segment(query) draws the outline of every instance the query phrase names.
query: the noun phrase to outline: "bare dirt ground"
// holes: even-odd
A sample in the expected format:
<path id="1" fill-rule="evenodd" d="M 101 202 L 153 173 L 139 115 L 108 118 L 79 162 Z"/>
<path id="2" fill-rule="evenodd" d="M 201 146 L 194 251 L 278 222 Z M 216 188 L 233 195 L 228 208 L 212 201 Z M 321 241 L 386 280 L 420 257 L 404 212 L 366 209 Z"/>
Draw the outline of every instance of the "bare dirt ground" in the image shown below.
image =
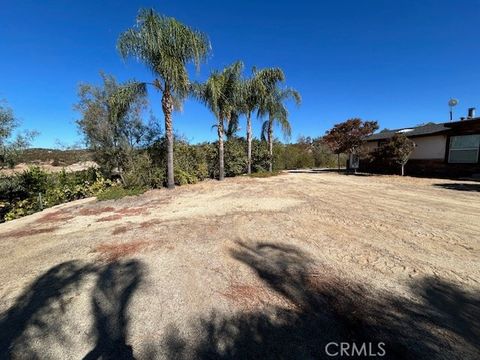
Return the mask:
<path id="1" fill-rule="evenodd" d="M 44 171 L 52 173 L 60 172 L 64 170 L 67 172 L 75 172 L 89 169 L 90 168 L 97 168 L 98 164 L 92 161 L 82 161 L 70 165 L 64 166 L 55 166 L 50 162 L 46 162 L 30 164 L 22 163 L 18 164 L 12 169 L 4 168 L 6 169 L 0 169 L 0 175 L 4 175 L 8 176 L 28 170 L 32 166 L 38 166 Z"/>
<path id="2" fill-rule="evenodd" d="M 357 344 L 363 355 L 381 354 L 384 342 L 385 358 L 432 359 L 480 359 L 480 183 L 431 179 L 404 178 L 392 176 L 348 176 L 331 173 L 297 173 L 262 179 L 244 178 L 229 179 L 222 183 L 210 181 L 174 189 L 151 191 L 141 196 L 103 202 L 87 199 L 59 206 L 28 217 L 0 225 L 0 358 L 40 359 L 331 359 L 324 347 L 331 342 L 345 342 Z M 339 352 L 339 347 L 330 344 L 329 354 Z"/>

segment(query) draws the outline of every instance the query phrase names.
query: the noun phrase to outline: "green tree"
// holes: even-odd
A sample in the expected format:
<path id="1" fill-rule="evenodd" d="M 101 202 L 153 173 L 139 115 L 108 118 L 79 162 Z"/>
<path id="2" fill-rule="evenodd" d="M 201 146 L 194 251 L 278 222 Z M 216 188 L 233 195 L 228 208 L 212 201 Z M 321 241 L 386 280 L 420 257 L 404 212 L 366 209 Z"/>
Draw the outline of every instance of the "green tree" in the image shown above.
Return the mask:
<path id="1" fill-rule="evenodd" d="M 272 85 L 272 88 L 268 89 L 266 95 L 262 101 L 260 106 L 259 113 L 260 117 L 269 116 L 262 126 L 262 138 L 267 140 L 270 159 L 269 172 L 273 171 L 273 131 L 275 123 L 279 124 L 285 137 L 291 136 L 291 126 L 288 117 L 288 110 L 285 103 L 288 99 L 293 99 L 298 106 L 301 102 L 301 96 L 297 91 L 291 88 L 280 88 L 277 81 Z"/>
<path id="2" fill-rule="evenodd" d="M 80 84 L 78 92 L 80 100 L 74 107 L 82 116 L 77 123 L 86 140 L 87 145 L 93 150 L 95 159 L 106 173 L 111 175 L 113 171 L 117 171 L 125 186 L 131 185 L 128 174 L 132 173 L 129 169 L 138 168 L 138 164 L 145 162 L 145 157 L 137 158 L 138 150 L 147 146 L 159 138 L 160 132 L 156 126 L 144 124 L 141 115 L 146 106 L 146 93 L 145 84 L 130 81 L 119 85 L 113 76 L 101 74 L 103 82 L 102 87 L 89 84 Z"/>
<path id="3" fill-rule="evenodd" d="M 238 111 L 246 116 L 246 128 L 247 150 L 247 173 L 250 174 L 252 166 L 252 140 L 253 136 L 251 118 L 253 113 L 259 110 L 262 103 L 266 98 L 276 82 L 284 81 L 285 77 L 282 70 L 278 68 L 269 68 L 258 70 L 253 67 L 251 77 L 246 79 L 242 79 L 241 90 L 242 91 L 238 107 Z"/>
<path id="4" fill-rule="evenodd" d="M 215 126 L 217 128 L 218 140 L 219 172 L 219 180 L 223 180 L 225 175 L 224 166 L 224 147 L 225 125 L 228 127 L 232 118 L 232 114 L 236 113 L 241 95 L 241 75 L 243 68 L 243 64 L 240 60 L 220 71 L 213 71 L 205 83 L 196 83 L 192 85 L 192 94 L 206 105 L 216 118 L 217 122 Z"/>
<path id="5" fill-rule="evenodd" d="M 118 40 L 117 46 L 122 58 L 134 57 L 141 61 L 151 70 L 155 77 L 152 84 L 156 89 L 162 93 L 162 108 L 165 120 L 165 129 L 167 141 L 167 188 L 174 188 L 174 174 L 173 145 L 174 139 L 173 130 L 172 113 L 174 109 L 180 107 L 182 102 L 188 94 L 190 84 L 186 65 L 192 61 L 198 69 L 200 64 L 206 57 L 210 49 L 210 43 L 206 35 L 183 24 L 175 19 L 161 15 L 150 9 L 141 9 L 137 17 L 137 22 L 135 26 L 121 34 Z"/>
<path id="6" fill-rule="evenodd" d="M 30 146 L 32 140 L 38 133 L 35 131 L 24 131 L 21 133 L 14 136 L 14 131 L 19 125 L 19 121 L 15 116 L 13 111 L 6 102 L 0 100 L 0 169 L 8 166 L 13 168 L 22 152 L 28 147 Z"/>

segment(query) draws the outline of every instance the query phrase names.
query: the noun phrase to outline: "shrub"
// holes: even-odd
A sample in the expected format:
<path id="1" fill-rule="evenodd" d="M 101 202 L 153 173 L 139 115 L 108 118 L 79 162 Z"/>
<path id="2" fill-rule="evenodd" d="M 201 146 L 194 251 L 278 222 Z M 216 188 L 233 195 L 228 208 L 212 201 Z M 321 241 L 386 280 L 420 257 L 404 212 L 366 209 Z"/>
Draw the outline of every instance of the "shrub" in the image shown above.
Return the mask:
<path id="1" fill-rule="evenodd" d="M 125 169 L 122 175 L 122 180 L 125 187 L 130 189 L 139 188 L 145 188 L 150 187 L 154 188 L 161 187 L 163 184 L 165 176 L 164 172 L 160 171 L 153 166 L 153 163 L 148 153 L 136 151 L 136 152 L 128 157 L 125 162 Z"/>
<path id="2" fill-rule="evenodd" d="M 95 169 L 90 169 L 83 171 L 72 173 L 68 173 L 64 171 L 57 173 L 47 173 L 36 166 L 24 171 L 24 172 L 7 177 L 0 178 L 0 201 L 2 205 L 0 208 L 0 222 L 17 218 L 27 215 L 58 204 L 95 195 L 115 185 L 111 180 L 105 178 Z"/>
<path id="3" fill-rule="evenodd" d="M 315 166 L 315 162 L 313 154 L 311 149 L 307 149 L 303 146 L 298 144 L 286 144 L 286 145 L 277 142 L 274 146 L 274 170 L 293 169 L 306 168 L 310 168 Z"/>
<path id="4" fill-rule="evenodd" d="M 252 144 L 252 172 L 263 172 L 268 171 L 269 167 L 269 155 L 267 146 L 266 142 L 263 142 L 257 139 L 253 139 Z M 278 143 L 274 143 L 274 159 L 279 149 Z"/>
<path id="5" fill-rule="evenodd" d="M 14 203 L 10 208 L 8 212 L 4 216 L 4 221 L 8 221 L 32 214 L 41 210 L 42 206 L 38 199 L 32 198 L 27 198 Z"/>
<path id="6" fill-rule="evenodd" d="M 37 166 L 34 166 L 25 171 L 24 171 L 19 175 L 22 186 L 29 195 L 34 195 L 40 193 L 44 193 L 47 191 L 49 183 L 48 174 Z"/>
<path id="7" fill-rule="evenodd" d="M 210 150 L 210 144 L 192 145 L 188 144 L 184 139 L 176 139 L 174 145 L 174 171 L 175 181 L 177 185 L 193 183 L 203 180 L 209 176 L 208 154 Z M 157 173 L 162 176 L 162 183 L 166 178 L 166 156 L 167 150 L 165 138 L 162 139 L 149 148 L 148 152 L 152 160 L 152 165 L 157 169 Z"/>

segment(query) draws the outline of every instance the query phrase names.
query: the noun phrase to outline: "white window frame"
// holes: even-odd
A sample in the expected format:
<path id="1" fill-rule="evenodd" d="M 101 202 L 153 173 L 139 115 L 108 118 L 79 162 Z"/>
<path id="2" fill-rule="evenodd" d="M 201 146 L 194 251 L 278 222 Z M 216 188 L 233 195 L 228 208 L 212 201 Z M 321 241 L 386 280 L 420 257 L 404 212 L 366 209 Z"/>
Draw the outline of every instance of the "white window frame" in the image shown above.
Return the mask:
<path id="1" fill-rule="evenodd" d="M 454 138 L 462 137 L 467 136 L 480 136 L 480 134 L 469 134 L 467 135 L 459 135 L 451 136 L 449 139 L 448 163 L 457 164 L 477 164 L 479 160 L 480 148 L 480 143 L 478 147 L 461 148 L 452 148 L 452 143 Z M 451 161 L 451 155 L 453 150 L 453 152 L 458 151 L 476 151 L 476 156 L 475 161 L 469 162 L 465 162 Z"/>

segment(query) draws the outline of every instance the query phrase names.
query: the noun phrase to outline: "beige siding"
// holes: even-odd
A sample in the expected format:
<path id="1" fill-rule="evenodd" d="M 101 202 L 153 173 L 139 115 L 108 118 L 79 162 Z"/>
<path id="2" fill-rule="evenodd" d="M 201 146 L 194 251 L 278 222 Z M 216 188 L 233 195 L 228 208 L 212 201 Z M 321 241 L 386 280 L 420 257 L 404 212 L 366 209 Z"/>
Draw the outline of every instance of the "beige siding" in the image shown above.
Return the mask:
<path id="1" fill-rule="evenodd" d="M 446 141 L 447 137 L 444 135 L 435 135 L 437 136 L 420 137 L 412 138 L 416 145 L 415 149 L 411 155 L 410 159 L 444 159 L 445 155 L 446 145 Z"/>

